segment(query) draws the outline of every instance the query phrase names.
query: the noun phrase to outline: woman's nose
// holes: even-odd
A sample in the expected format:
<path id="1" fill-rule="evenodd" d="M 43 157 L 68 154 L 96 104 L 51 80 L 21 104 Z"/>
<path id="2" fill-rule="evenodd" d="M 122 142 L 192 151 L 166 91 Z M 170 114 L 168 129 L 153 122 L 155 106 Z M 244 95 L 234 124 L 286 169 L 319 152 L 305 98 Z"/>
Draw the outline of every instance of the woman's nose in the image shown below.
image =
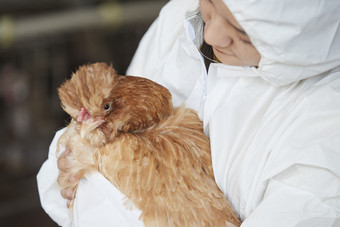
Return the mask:
<path id="1" fill-rule="evenodd" d="M 232 43 L 232 39 L 227 30 L 228 29 L 223 28 L 219 25 L 213 23 L 209 23 L 208 25 L 207 23 L 204 29 L 204 39 L 206 43 L 212 46 L 223 48 L 227 47 Z"/>

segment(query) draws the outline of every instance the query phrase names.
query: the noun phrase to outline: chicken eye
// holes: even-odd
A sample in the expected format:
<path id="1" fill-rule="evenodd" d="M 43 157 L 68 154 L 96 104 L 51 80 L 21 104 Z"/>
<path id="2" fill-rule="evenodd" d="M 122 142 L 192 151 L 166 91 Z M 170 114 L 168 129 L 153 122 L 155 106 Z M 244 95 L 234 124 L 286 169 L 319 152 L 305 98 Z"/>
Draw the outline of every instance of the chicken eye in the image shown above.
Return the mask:
<path id="1" fill-rule="evenodd" d="M 104 105 L 104 112 L 106 112 L 110 110 L 111 108 L 111 103 L 108 103 Z"/>

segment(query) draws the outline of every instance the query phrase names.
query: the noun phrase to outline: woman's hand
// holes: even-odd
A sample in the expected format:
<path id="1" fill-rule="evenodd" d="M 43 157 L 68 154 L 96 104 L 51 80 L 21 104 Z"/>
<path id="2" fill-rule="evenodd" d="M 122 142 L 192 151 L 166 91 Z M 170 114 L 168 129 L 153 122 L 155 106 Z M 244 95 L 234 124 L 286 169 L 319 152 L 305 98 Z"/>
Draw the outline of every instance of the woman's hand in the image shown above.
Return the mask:
<path id="1" fill-rule="evenodd" d="M 57 181 L 59 185 L 61 188 L 61 193 L 62 197 L 68 200 L 67 202 L 67 206 L 68 208 L 72 207 L 76 192 L 78 184 L 81 178 L 80 174 L 79 172 L 75 172 L 74 173 L 73 168 L 75 165 L 75 160 L 73 156 L 72 152 L 70 149 L 66 149 L 59 157 L 57 161 L 57 163 L 59 171 L 59 175 Z"/>

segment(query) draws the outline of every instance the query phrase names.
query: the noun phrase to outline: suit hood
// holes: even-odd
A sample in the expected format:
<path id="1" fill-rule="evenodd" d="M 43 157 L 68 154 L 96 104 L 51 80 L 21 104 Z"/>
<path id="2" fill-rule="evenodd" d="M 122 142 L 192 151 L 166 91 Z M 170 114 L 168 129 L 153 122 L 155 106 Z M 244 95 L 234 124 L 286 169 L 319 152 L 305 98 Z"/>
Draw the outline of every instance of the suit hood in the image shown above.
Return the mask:
<path id="1" fill-rule="evenodd" d="M 270 0 L 223 0 L 250 38 L 253 44 L 261 54 L 261 58 L 257 72 L 262 78 L 278 86 L 282 86 L 324 73 L 340 65 L 340 31 L 339 27 L 340 19 L 340 0 L 278 0 L 274 1 Z"/>

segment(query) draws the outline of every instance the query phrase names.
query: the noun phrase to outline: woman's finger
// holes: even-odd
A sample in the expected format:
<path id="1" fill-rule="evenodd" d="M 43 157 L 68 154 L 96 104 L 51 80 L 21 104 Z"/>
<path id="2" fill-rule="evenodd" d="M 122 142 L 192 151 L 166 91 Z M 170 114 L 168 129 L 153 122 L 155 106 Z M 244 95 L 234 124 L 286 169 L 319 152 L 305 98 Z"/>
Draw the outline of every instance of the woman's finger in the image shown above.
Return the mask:
<path id="1" fill-rule="evenodd" d="M 62 197 L 68 200 L 73 200 L 75 196 L 75 187 L 67 187 L 69 188 L 62 189 L 61 192 Z"/>
<path id="2" fill-rule="evenodd" d="M 66 171 L 70 168 L 69 162 L 70 162 L 69 158 L 68 158 L 71 153 L 71 150 L 65 150 L 59 157 L 57 161 L 57 165 L 59 170 Z"/>

